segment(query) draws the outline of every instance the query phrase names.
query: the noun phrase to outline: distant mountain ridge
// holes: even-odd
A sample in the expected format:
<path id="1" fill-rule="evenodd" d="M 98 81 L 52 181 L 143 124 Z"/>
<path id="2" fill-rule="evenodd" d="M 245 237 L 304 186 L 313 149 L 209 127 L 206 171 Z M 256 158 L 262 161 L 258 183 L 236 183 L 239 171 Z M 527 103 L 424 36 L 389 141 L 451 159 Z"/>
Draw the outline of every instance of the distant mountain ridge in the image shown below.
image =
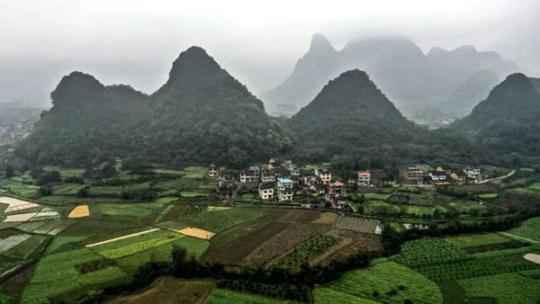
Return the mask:
<path id="1" fill-rule="evenodd" d="M 352 154 L 359 151 L 365 151 L 384 146 L 388 147 L 401 145 L 412 139 L 415 132 L 423 132 L 416 126 L 407 120 L 376 86 L 365 72 L 355 69 L 343 73 L 328 83 L 314 99 L 314 100 L 292 117 L 290 124 L 297 138 L 299 154 L 307 154 L 311 153 L 329 155 L 337 151 L 343 154 Z"/>
<path id="2" fill-rule="evenodd" d="M 212 162 L 237 165 L 251 161 L 265 159 L 288 147 L 290 140 L 276 123 L 267 116 L 262 102 L 255 97 L 240 83 L 219 66 L 202 48 L 192 47 L 180 54 L 173 65 L 167 82 L 153 94 L 148 96 L 128 86 L 105 86 L 92 76 L 79 72 L 74 72 L 63 78 L 51 95 L 53 107 L 43 115 L 35 130 L 19 147 L 17 153 L 27 159 L 42 163 L 71 165 L 92 162 L 102 159 L 121 158 L 133 158 L 179 164 Z"/>
<path id="3" fill-rule="evenodd" d="M 398 36 L 385 36 L 363 39 L 357 39 L 350 42 L 340 51 L 336 51 L 324 36 L 317 34 L 313 36 L 309 50 L 297 63 L 291 75 L 280 85 L 266 93 L 263 97 L 270 112 L 275 114 L 292 115 L 314 98 L 323 85 L 344 71 L 356 68 L 366 71 L 387 95 L 397 103 L 397 107 L 410 114 L 427 106 L 435 106 L 447 102 L 466 81 L 481 71 L 490 71 L 500 78 L 516 70 L 515 64 L 505 60 L 493 52 L 479 52 L 472 46 L 461 47 L 451 51 L 434 48 L 425 55 L 418 46 L 408 39 Z M 450 112 L 460 112 L 459 110 L 448 106 Z M 483 86 L 478 90 L 485 91 Z"/>
<path id="4" fill-rule="evenodd" d="M 525 155 L 538 154 L 540 150 L 540 92 L 534 84 L 534 80 L 521 73 L 516 73 L 510 75 L 493 89 L 487 98 L 478 104 L 468 116 L 454 124 L 452 128 L 463 132 L 480 144 L 490 147 L 500 152 L 511 153 L 520 153 Z"/>

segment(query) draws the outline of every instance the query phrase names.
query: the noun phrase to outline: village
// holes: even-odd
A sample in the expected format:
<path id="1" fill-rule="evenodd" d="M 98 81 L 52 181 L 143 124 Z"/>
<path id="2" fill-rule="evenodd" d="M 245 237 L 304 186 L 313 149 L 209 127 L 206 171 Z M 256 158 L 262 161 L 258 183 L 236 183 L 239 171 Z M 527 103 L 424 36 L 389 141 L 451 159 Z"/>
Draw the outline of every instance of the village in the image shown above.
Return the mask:
<path id="1" fill-rule="evenodd" d="M 208 168 L 208 177 L 216 179 L 216 191 L 226 201 L 232 201 L 239 192 L 247 192 L 256 193 L 259 200 L 265 203 L 273 203 L 297 205 L 306 208 L 322 208 L 347 209 L 351 207 L 346 198 L 348 193 L 367 192 L 373 192 L 377 189 L 386 188 L 399 188 L 403 186 L 415 187 L 428 190 L 451 185 L 460 185 L 481 184 L 489 181 L 489 179 L 484 179 L 480 168 L 466 166 L 458 169 L 446 169 L 440 166 L 432 167 L 428 165 L 420 164 L 405 166 L 395 169 L 379 169 L 359 170 L 350 174 L 348 178 L 344 178 L 335 174 L 332 170 L 322 166 L 308 166 L 300 167 L 290 160 L 280 161 L 276 159 L 270 159 L 267 163 L 249 166 L 243 170 L 233 170 L 211 164 Z"/>

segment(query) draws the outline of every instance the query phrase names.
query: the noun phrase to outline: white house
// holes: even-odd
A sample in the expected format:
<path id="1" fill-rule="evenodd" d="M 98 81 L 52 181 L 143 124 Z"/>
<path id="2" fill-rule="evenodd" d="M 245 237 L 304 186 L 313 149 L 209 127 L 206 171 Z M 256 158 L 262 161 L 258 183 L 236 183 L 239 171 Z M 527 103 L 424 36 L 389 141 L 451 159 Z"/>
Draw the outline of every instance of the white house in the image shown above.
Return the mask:
<path id="1" fill-rule="evenodd" d="M 371 175 L 370 171 L 360 171 L 356 174 L 358 175 L 357 184 L 359 186 L 369 186 L 371 183 Z"/>
<path id="2" fill-rule="evenodd" d="M 261 183 L 259 186 L 259 195 L 262 200 L 272 200 L 274 197 L 274 184 L 272 183 Z"/>
<path id="3" fill-rule="evenodd" d="M 293 181 L 287 177 L 282 177 L 277 179 L 278 199 L 280 202 L 283 201 L 291 201 L 293 200 L 294 190 L 293 192 L 294 185 Z"/>

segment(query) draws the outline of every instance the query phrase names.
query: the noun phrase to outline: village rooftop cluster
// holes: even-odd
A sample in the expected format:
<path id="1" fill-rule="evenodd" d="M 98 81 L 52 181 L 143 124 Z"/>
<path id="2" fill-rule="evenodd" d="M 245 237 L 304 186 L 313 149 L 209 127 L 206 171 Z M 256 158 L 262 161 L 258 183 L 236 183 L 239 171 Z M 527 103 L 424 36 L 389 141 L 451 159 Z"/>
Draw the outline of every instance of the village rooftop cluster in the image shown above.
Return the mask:
<path id="1" fill-rule="evenodd" d="M 270 159 L 267 163 L 249 166 L 243 170 L 232 170 L 211 164 L 208 169 L 208 177 L 216 179 L 218 192 L 225 198 L 232 198 L 238 190 L 257 193 L 259 199 L 267 203 L 299 204 L 306 208 L 328 208 L 343 209 L 347 207 L 346 195 L 349 191 L 353 192 L 383 187 L 398 187 L 402 185 L 411 185 L 419 187 L 430 188 L 455 184 L 476 184 L 483 183 L 481 168 L 464 167 L 457 170 L 444 169 L 440 166 L 435 168 L 428 165 L 412 165 L 402 167 L 396 170 L 382 169 L 358 170 L 347 179 L 338 176 L 328 168 L 313 166 L 300 167 L 290 160 L 280 161 L 276 159 Z"/>

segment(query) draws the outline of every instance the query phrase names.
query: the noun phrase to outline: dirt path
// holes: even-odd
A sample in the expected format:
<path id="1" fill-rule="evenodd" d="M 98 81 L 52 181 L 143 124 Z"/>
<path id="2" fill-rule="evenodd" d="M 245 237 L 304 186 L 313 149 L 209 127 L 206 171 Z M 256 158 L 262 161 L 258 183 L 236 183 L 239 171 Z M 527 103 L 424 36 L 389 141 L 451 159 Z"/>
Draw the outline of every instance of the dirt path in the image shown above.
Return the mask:
<path id="1" fill-rule="evenodd" d="M 536 264 L 540 264 L 540 255 L 538 254 L 534 254 L 531 253 L 524 255 L 524 259 L 526 259 L 526 260 Z"/>
<path id="2" fill-rule="evenodd" d="M 492 182 L 496 182 L 501 181 L 508 178 L 512 176 L 516 173 L 516 170 L 513 170 L 507 174 L 502 176 L 496 177 L 493 178 L 480 181 L 478 184 L 483 184 Z"/>
<path id="3" fill-rule="evenodd" d="M 155 228 L 131 234 L 130 234 L 115 238 L 100 242 L 86 245 L 85 247 L 89 248 L 114 242 L 117 241 L 130 238 L 158 231 L 161 228 Z"/>
<path id="4" fill-rule="evenodd" d="M 502 235 L 516 240 L 528 242 L 534 244 L 540 244 L 540 241 L 535 240 L 528 238 L 523 237 L 513 234 L 505 232 L 500 232 L 498 233 Z"/>

